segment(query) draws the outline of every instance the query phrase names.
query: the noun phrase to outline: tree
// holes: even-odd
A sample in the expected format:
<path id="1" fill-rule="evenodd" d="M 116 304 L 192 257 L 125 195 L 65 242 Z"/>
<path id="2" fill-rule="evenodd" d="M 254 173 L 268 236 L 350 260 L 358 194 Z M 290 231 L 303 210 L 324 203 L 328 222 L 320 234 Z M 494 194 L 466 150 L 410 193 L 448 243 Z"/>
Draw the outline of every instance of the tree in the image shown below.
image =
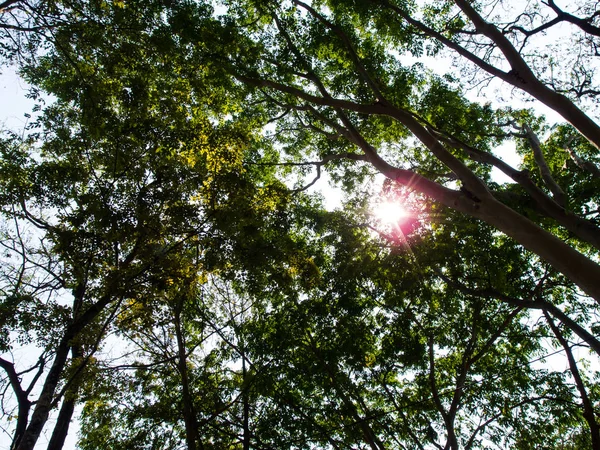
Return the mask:
<path id="1" fill-rule="evenodd" d="M 4 310 L 6 337 L 15 332 L 18 340 L 27 340 L 41 349 L 40 359 L 28 371 L 37 370 L 40 387 L 21 385 L 18 378 L 23 373 L 12 361 L 3 359 L 2 366 L 18 403 L 19 413 L 12 446 L 19 449 L 33 448 L 52 409 L 63 402 L 52 448 L 61 448 L 83 378 L 115 317 L 131 297 L 143 296 L 169 264 L 171 254 L 191 246 L 207 259 L 206 266 L 219 267 L 219 248 L 231 246 L 231 239 L 246 239 L 243 227 L 256 222 L 261 207 L 276 202 L 240 178 L 242 168 L 235 160 L 244 140 L 251 139 L 245 125 L 218 118 L 227 101 L 215 105 L 212 117 L 201 102 L 191 113 L 184 106 L 196 102 L 194 89 L 202 89 L 200 73 L 182 84 L 182 78 L 170 76 L 173 65 L 157 66 L 143 57 L 144 41 L 131 46 L 108 61 L 106 53 L 95 55 L 95 43 L 116 28 L 104 29 L 99 20 L 55 30 L 57 54 L 48 53 L 28 67 L 30 79 L 56 95 L 59 100 L 47 109 L 24 141 L 15 136 L 3 142 L 2 201 L 4 216 L 16 224 L 5 246 L 17 263 L 6 275 Z M 40 243 L 31 247 L 22 235 L 24 223 L 36 229 L 31 239 Z M 76 54 L 66 49 L 71 35 L 81 38 Z M 277 193 L 277 186 L 262 176 L 263 192 Z M 159 28 L 146 36 L 158 42 L 166 36 Z M 127 34 L 121 33 L 117 42 L 108 39 L 107 44 L 126 45 Z M 146 9 L 136 20 L 147 19 L 153 12 Z M 224 230 L 220 237 L 213 234 L 219 223 Z M 101 57 L 104 72 L 95 71 L 101 64 L 92 55 Z M 240 197 L 252 204 L 242 210 Z M 182 98 L 176 99 L 170 92 L 178 89 Z M 243 220 L 235 224 L 235 218 L 249 212 Z M 254 169 L 255 180 L 260 179 L 259 170 Z M 16 344 L 9 341 L 3 351 Z M 139 27 L 130 31 L 137 36 Z M 100 15 L 111 13 L 100 9 Z"/>
<path id="2" fill-rule="evenodd" d="M 0 187 L 5 226 L 1 321 L 3 351 L 26 341 L 40 348 L 40 357 L 26 368 L 2 356 L 3 384 L 12 390 L 17 420 L 11 430 L 14 448 L 33 448 L 53 408 L 61 405 L 49 448 L 61 448 L 76 403 L 84 403 L 82 447 L 372 448 L 474 448 L 488 445 L 559 448 L 565 434 L 597 449 L 597 387 L 585 366 L 572 357 L 573 344 L 587 346 L 600 355 L 596 318 L 599 303 L 598 156 L 597 124 L 568 95 L 574 85 L 545 75 L 523 51 L 542 31 L 563 21 L 583 35 L 579 48 L 594 48 L 596 12 L 587 5 L 567 13 L 551 2 L 540 9 L 557 15 L 549 21 L 531 5 L 507 26 L 488 9 L 462 1 L 412 4 L 391 1 L 253 2 L 238 0 L 215 10 L 205 1 L 6 3 L 1 18 L 4 57 L 18 63 L 36 98 L 43 92 L 56 97 L 25 135 L 11 134 L 3 142 Z M 465 83 L 403 60 L 421 55 L 424 48 L 436 55 L 449 50 L 556 109 L 571 125 L 550 126 L 533 111 L 468 101 Z M 325 171 L 347 191 L 344 211 L 327 212 L 306 192 Z M 411 216 L 385 230 L 369 214 L 370 198 L 377 189 L 386 199 L 404 203 Z M 548 353 L 547 337 L 554 337 L 567 357 L 569 372 L 546 371 L 532 364 Z M 129 343 L 135 356 L 123 364 L 108 360 L 100 351 L 108 335 Z M 493 152 L 504 143 L 514 143 L 524 164 L 513 169 Z M 491 175 L 494 166 L 515 182 L 500 185 Z M 547 423 L 547 434 L 530 434 L 533 422 Z M 588 81 L 581 81 L 578 93 L 594 97 Z M 387 177 L 381 188 L 372 188 L 375 172 Z"/>
<path id="3" fill-rule="evenodd" d="M 411 187 L 445 205 L 489 223 L 550 263 L 594 298 L 600 298 L 595 282 L 598 272 L 597 265 L 495 195 L 489 183 L 489 164 L 501 167 L 530 195 L 540 213 L 551 218 L 585 242 L 597 242 L 598 231 L 594 222 L 575 215 L 560 206 L 539 187 L 532 183 L 528 175 L 511 168 L 489 153 L 490 146 L 509 133 L 502 131 L 502 117 L 483 110 L 483 117 L 475 112 L 480 106 L 468 102 L 443 79 L 408 71 L 394 55 L 399 49 L 389 45 L 371 30 L 362 30 L 358 23 L 369 18 L 351 14 L 343 3 L 329 4 L 330 13 L 321 12 L 298 0 L 289 7 L 263 6 L 252 13 L 261 18 L 260 26 L 269 25 L 262 41 L 268 44 L 232 57 L 231 69 L 240 81 L 260 89 L 258 95 L 286 113 L 281 131 L 306 127 L 325 136 L 320 140 L 338 137 L 344 152 L 321 150 L 317 157 L 366 161 L 391 180 Z M 461 181 L 461 190 L 448 188 L 447 181 L 422 175 L 418 169 L 410 170 L 387 162 L 387 148 L 416 138 L 428 153 Z M 508 112 L 504 116 L 509 122 L 522 120 Z M 319 143 L 319 149 L 330 149 L 329 145 Z M 383 127 L 389 127 L 384 134 L 375 132 Z M 470 118 L 483 119 L 476 125 Z M 261 52 L 265 55 L 257 59 L 255 54 Z M 396 158 L 391 151 L 388 158 Z"/>

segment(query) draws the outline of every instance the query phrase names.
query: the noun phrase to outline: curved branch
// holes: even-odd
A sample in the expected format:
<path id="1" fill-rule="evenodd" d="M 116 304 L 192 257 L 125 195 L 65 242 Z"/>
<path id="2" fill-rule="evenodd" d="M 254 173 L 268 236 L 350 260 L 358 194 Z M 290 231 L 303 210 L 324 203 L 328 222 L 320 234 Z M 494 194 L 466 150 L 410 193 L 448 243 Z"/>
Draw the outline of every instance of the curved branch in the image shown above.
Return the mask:
<path id="1" fill-rule="evenodd" d="M 565 351 L 568 361 L 571 373 L 574 379 L 582 401 L 583 407 L 583 416 L 588 423 L 591 435 L 592 444 L 592 448 L 596 450 L 600 449 L 600 428 L 596 420 L 594 409 L 588 395 L 575 360 L 570 346 L 552 319 L 546 311 L 544 311 L 544 315 L 555 336 L 562 346 Z"/>
<path id="2" fill-rule="evenodd" d="M 566 195 L 562 188 L 557 184 L 547 164 L 538 138 L 529 125 L 524 124 L 522 128 L 525 133 L 533 151 L 534 158 L 539 168 L 543 181 L 552 193 L 557 204 L 564 208 L 566 205 Z"/>
<path id="3" fill-rule="evenodd" d="M 565 12 L 561 9 L 555 4 L 554 0 L 547 0 L 547 4 L 557 15 L 557 19 L 571 23 L 577 26 L 585 32 L 591 35 L 600 37 L 600 28 L 593 25 L 590 22 L 592 18 L 584 19 L 575 16 L 569 13 Z"/>
<path id="4" fill-rule="evenodd" d="M 531 197 L 535 203 L 536 211 L 549 217 L 554 219 L 561 225 L 574 234 L 574 235 L 600 249 L 600 230 L 595 223 L 591 221 L 578 216 L 567 210 L 550 197 L 533 182 L 526 171 L 520 171 L 515 169 L 494 155 L 475 148 L 451 136 L 445 135 L 438 131 L 433 131 L 440 139 L 444 140 L 447 144 L 464 150 L 471 160 L 494 166 L 500 170 L 523 188 Z"/>
<path id="5" fill-rule="evenodd" d="M 527 37 L 527 38 L 531 36 L 541 32 L 563 21 L 560 17 L 557 17 L 552 20 L 543 24 L 532 30 L 527 30 L 520 26 L 515 25 L 508 28 L 510 31 L 514 30 L 519 31 Z"/>
<path id="6" fill-rule="evenodd" d="M 370 0 L 371 2 L 383 5 L 393 11 L 410 24 L 425 34 L 436 39 L 449 48 L 455 51 L 462 56 L 487 72 L 506 81 L 510 78 L 509 73 L 503 71 L 490 64 L 457 43 L 449 39 L 442 34 L 415 19 L 399 7 L 390 3 L 386 0 Z"/>
<path id="7" fill-rule="evenodd" d="M 557 307 L 549 302 L 538 297 L 536 300 L 528 300 L 512 297 L 504 294 L 492 288 L 480 289 L 472 289 L 455 280 L 450 279 L 437 268 L 433 268 L 434 272 L 443 280 L 448 284 L 468 295 L 499 300 L 513 306 L 531 309 L 543 310 L 549 312 L 583 340 L 600 356 L 600 341 L 592 334 L 586 330 Z"/>
<path id="8" fill-rule="evenodd" d="M 347 34 L 338 26 L 329 21 L 322 15 L 317 12 L 314 8 L 299 0 L 292 0 L 293 3 L 305 9 L 322 23 L 337 34 L 344 44 L 348 52 L 353 63 L 363 79 L 374 93 L 376 97 L 377 101 L 383 102 L 384 98 L 377 83 L 369 74 L 365 67 L 362 63 Z"/>
<path id="9" fill-rule="evenodd" d="M 412 17 L 402 9 L 386 0 L 369 0 L 373 3 L 384 6 L 394 12 L 404 20 L 428 36 L 437 40 L 469 61 L 490 74 L 522 90 L 560 114 L 596 147 L 600 149 L 600 127 L 586 114 L 569 99 L 547 86 L 538 79 L 515 47 L 497 27 L 485 21 L 467 0 L 455 0 L 455 2 L 473 24 L 478 32 L 492 41 L 504 55 L 511 68 L 508 73 L 494 66 L 457 43 Z"/>
<path id="10" fill-rule="evenodd" d="M 368 105 L 358 104 L 352 101 L 310 94 L 298 88 L 269 80 L 250 78 L 239 74 L 235 77 L 244 83 L 260 87 L 267 87 L 284 92 L 311 103 L 334 108 L 351 136 L 351 140 L 361 147 L 373 165 L 388 178 L 409 186 L 451 208 L 482 220 L 495 227 L 555 267 L 600 304 L 600 286 L 597 282 L 600 277 L 600 266 L 570 246 L 560 239 L 493 197 L 483 182 L 463 163 L 455 157 L 409 112 L 403 109 L 378 103 Z M 343 112 L 344 109 L 366 114 L 388 115 L 405 126 L 443 163 L 447 165 L 462 181 L 467 191 L 458 192 L 444 187 L 423 177 L 419 177 L 420 185 L 410 183 L 414 181 L 414 173 L 403 169 L 395 168 L 380 157 L 375 150 L 357 131 Z"/>
<path id="11" fill-rule="evenodd" d="M 17 424 L 13 436 L 13 440 L 11 448 L 16 448 L 19 444 L 26 430 L 28 422 L 30 408 L 32 404 L 28 397 L 28 393 L 22 388 L 19 377 L 14 368 L 14 364 L 0 357 L 0 366 L 6 373 L 9 379 L 9 381 L 17 400 L 18 408 Z"/>

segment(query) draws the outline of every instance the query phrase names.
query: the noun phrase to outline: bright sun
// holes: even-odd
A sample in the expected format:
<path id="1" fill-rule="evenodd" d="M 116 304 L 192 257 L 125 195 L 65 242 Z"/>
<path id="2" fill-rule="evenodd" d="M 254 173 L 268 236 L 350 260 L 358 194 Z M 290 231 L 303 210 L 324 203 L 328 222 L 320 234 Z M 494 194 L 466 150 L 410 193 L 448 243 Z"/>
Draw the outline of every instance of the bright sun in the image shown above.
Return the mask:
<path id="1" fill-rule="evenodd" d="M 382 222 L 389 224 L 395 224 L 409 215 L 407 211 L 400 202 L 390 202 L 383 202 L 376 206 L 374 211 L 374 215 Z"/>

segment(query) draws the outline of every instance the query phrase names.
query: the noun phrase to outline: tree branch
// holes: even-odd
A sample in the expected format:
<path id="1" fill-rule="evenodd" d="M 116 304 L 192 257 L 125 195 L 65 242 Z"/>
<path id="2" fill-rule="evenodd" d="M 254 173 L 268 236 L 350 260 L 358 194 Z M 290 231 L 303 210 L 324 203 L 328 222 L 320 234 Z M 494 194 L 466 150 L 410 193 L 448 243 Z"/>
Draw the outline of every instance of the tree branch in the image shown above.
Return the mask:
<path id="1" fill-rule="evenodd" d="M 558 19 L 569 22 L 577 26 L 585 32 L 591 35 L 600 37 L 600 28 L 593 25 L 590 22 L 592 18 L 584 19 L 574 16 L 572 14 L 565 12 L 561 9 L 555 4 L 554 0 L 547 0 L 546 5 L 553 9 L 557 16 L 558 17 L 554 20 Z"/>
<path id="2" fill-rule="evenodd" d="M 600 356 L 600 341 L 592 334 L 585 329 L 554 305 L 543 299 L 538 295 L 536 300 L 529 300 L 521 299 L 502 294 L 493 288 L 479 289 L 472 289 L 457 281 L 451 279 L 445 275 L 437 267 L 432 270 L 445 282 L 466 294 L 474 296 L 499 300 L 513 306 L 521 308 L 544 310 L 549 312 L 583 340 Z"/>
<path id="3" fill-rule="evenodd" d="M 583 406 L 583 415 L 589 426 L 592 440 L 592 448 L 595 450 L 600 449 L 600 428 L 596 420 L 594 409 L 589 397 L 570 347 L 568 343 L 552 319 L 546 311 L 544 311 L 544 315 L 555 336 L 562 346 L 565 351 L 568 360 L 569 366 L 581 398 Z"/>
<path id="4" fill-rule="evenodd" d="M 531 147 L 532 147 L 534 158 L 539 168 L 543 180 L 547 187 L 553 194 L 554 199 L 561 207 L 565 208 L 566 204 L 566 195 L 560 186 L 556 183 L 544 157 L 540 142 L 538 138 L 529 125 L 525 124 L 521 127 L 526 135 Z"/>

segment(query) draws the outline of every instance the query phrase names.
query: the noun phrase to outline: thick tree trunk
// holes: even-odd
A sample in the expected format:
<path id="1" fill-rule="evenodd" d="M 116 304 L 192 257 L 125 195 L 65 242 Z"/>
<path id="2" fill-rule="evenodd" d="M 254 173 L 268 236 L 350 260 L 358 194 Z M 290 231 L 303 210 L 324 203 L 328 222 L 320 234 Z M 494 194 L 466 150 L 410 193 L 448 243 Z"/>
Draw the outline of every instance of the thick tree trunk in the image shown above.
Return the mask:
<path id="1" fill-rule="evenodd" d="M 542 258 L 580 287 L 585 292 L 600 303 L 600 266 L 536 224 L 494 198 L 485 185 L 472 171 L 445 149 L 443 145 L 411 115 L 403 110 L 385 105 L 381 109 L 403 124 L 442 162 L 458 176 L 468 192 L 451 194 L 432 189 L 428 184 L 414 182 L 410 184 L 400 181 L 429 196 L 449 207 L 482 220 L 514 239 L 524 247 Z M 374 166 L 391 179 L 397 180 L 401 172 L 381 159 L 374 150 L 363 143 L 361 146 Z"/>
<path id="2" fill-rule="evenodd" d="M 342 99 L 313 95 L 297 88 L 273 81 L 253 79 L 238 76 L 239 80 L 249 85 L 274 89 L 297 97 L 315 105 L 329 106 L 335 108 L 345 128 L 342 133 L 349 141 L 354 143 L 363 150 L 369 162 L 385 176 L 411 188 L 451 208 L 482 220 L 514 239 L 520 244 L 546 261 L 576 284 L 586 293 L 600 303 L 600 266 L 553 235 L 535 224 L 525 217 L 495 199 L 485 184 L 463 163 L 448 151 L 441 142 L 420 123 L 410 111 L 399 108 L 383 100 L 374 104 L 365 105 Z M 459 178 L 465 191 L 459 192 L 444 187 L 412 171 L 392 166 L 380 157 L 377 152 L 356 129 L 343 110 L 353 111 L 364 114 L 388 115 L 407 127 L 429 150 Z M 600 144 L 600 129 L 598 139 Z"/>
<path id="3" fill-rule="evenodd" d="M 470 158 L 475 161 L 492 165 L 514 180 L 517 183 L 527 192 L 535 203 L 535 210 L 553 219 L 559 224 L 567 229 L 580 239 L 588 242 L 600 250 L 600 229 L 594 222 L 580 217 L 568 211 L 552 199 L 533 182 L 527 172 L 520 171 L 513 168 L 492 154 L 476 149 L 454 139 L 450 139 L 449 143 L 466 151 Z"/>
<path id="4" fill-rule="evenodd" d="M 479 204 L 473 204 L 470 212 L 473 216 L 483 220 L 514 239 L 524 247 L 539 256 L 575 283 L 586 293 L 600 303 L 600 266 L 577 251 L 556 237 L 505 205 L 494 199 L 486 199 Z"/>
<path id="5" fill-rule="evenodd" d="M 72 337 L 70 333 L 67 332 L 57 347 L 54 361 L 47 376 L 28 426 L 16 450 L 33 450 L 48 418 L 56 389 L 67 360 L 70 348 L 69 343 Z"/>
<path id="6" fill-rule="evenodd" d="M 79 389 L 79 383 L 75 382 L 72 387 L 65 395 L 59 414 L 58 418 L 48 445 L 47 450 L 61 450 L 67 437 L 69 428 L 74 412 L 77 401 L 77 397 Z M 81 358 L 83 354 L 81 347 L 82 346 L 76 345 L 72 347 L 72 355 L 73 359 Z"/>
<path id="7" fill-rule="evenodd" d="M 466 192 L 458 192 L 446 189 L 426 179 L 406 176 L 405 170 L 396 168 L 386 162 L 358 134 L 354 140 L 366 153 L 371 163 L 387 177 L 418 191 L 451 208 L 482 220 L 512 238 L 524 247 L 539 256 L 575 283 L 586 293 L 600 303 L 600 266 L 533 222 L 494 198 L 485 185 L 473 172 L 446 150 L 442 144 L 407 112 L 393 107 L 383 106 L 382 110 L 403 124 L 424 144 L 431 150 L 434 155 L 458 176 L 466 188 Z"/>
<path id="8" fill-rule="evenodd" d="M 533 77 L 534 78 L 517 83 L 512 83 L 558 113 L 592 143 L 595 147 L 600 148 L 600 127 L 594 121 L 575 105 L 565 96 L 554 91 L 543 84 L 537 78 Z"/>

